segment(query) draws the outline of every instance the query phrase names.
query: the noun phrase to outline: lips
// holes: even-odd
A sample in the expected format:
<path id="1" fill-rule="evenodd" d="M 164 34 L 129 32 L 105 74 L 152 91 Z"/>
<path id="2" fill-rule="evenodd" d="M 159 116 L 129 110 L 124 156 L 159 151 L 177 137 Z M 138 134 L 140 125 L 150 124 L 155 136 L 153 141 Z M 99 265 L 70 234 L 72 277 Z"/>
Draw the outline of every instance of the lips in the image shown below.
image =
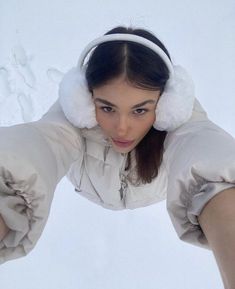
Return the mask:
<path id="1" fill-rule="evenodd" d="M 127 147 L 133 144 L 134 142 L 135 141 L 122 140 L 112 139 L 115 144 L 116 145 L 120 147 Z"/>
<path id="2" fill-rule="evenodd" d="M 129 143 L 134 141 L 125 140 L 121 139 L 112 139 L 116 142 L 125 143 Z"/>

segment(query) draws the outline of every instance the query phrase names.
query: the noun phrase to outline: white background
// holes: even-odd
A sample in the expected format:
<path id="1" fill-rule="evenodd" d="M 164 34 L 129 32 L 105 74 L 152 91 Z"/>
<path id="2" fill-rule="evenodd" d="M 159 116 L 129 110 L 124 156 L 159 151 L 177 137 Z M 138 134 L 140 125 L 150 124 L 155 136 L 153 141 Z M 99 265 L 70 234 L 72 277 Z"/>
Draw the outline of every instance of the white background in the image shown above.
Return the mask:
<path id="1" fill-rule="evenodd" d="M 65 72 L 76 64 L 80 52 L 88 42 L 102 35 L 115 26 L 122 25 L 148 29 L 164 42 L 175 64 L 180 64 L 188 70 L 194 79 L 197 97 L 207 112 L 210 119 L 235 136 L 235 4 L 233 0 L 214 1 L 210 0 L 186 1 L 155 0 L 97 1 L 86 0 L 34 1 L 10 0 L 0 1 L 0 125 L 9 125 L 39 119 L 57 98 L 57 83 L 61 72 Z M 222 282 L 212 252 L 189 244 L 179 240 L 167 214 L 165 201 L 151 206 L 135 210 L 111 211 L 98 206 L 76 194 L 73 187 L 64 177 L 57 187 L 48 222 L 36 247 L 27 257 L 7 262 L 0 267 L 0 289 L 143 289 L 207 289 L 223 289 Z"/>

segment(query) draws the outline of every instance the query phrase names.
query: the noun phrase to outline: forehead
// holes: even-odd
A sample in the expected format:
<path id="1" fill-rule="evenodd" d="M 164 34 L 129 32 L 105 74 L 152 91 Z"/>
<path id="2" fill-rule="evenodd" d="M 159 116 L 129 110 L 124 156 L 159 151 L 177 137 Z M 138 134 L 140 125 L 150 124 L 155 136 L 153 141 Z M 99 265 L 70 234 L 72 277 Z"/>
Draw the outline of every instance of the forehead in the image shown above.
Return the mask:
<path id="1" fill-rule="evenodd" d="M 93 89 L 93 97 L 96 98 L 101 98 L 117 104 L 117 103 L 121 103 L 125 102 L 126 103 L 133 104 L 133 105 L 139 102 L 142 102 L 149 99 L 157 100 L 158 99 L 160 95 L 160 91 L 158 90 L 149 90 L 141 88 L 138 88 L 128 82 L 122 78 L 118 78 L 113 80 L 108 83 L 97 88 Z"/>

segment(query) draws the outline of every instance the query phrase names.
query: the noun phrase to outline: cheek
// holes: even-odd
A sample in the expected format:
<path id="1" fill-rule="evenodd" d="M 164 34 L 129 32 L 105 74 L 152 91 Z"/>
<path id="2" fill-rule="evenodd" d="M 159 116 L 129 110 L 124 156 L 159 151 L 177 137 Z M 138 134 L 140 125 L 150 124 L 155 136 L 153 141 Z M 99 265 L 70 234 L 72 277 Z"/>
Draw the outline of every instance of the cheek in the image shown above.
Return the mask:
<path id="1" fill-rule="evenodd" d="M 99 123 L 100 116 L 99 111 L 95 106 L 95 110 L 96 118 L 97 122 Z"/>
<path id="2" fill-rule="evenodd" d="M 100 112 L 97 108 L 96 110 L 96 119 L 100 127 L 104 130 L 108 130 L 110 126 L 110 120 L 109 122 L 107 116 L 105 116 L 105 114 Z"/>
<path id="3" fill-rule="evenodd" d="M 155 120 L 155 113 L 153 113 L 149 114 L 149 115 L 145 120 L 143 123 L 142 127 L 148 129 L 146 128 L 150 128 L 153 124 Z"/>
<path id="4" fill-rule="evenodd" d="M 152 124 L 153 124 L 156 118 L 156 116 L 155 111 L 153 111 L 150 116 L 149 119 L 149 123 Z"/>
<path id="5" fill-rule="evenodd" d="M 140 135 L 145 135 L 153 125 L 154 121 L 155 121 L 155 117 L 154 116 L 150 116 L 150 117 L 146 119 L 146 120 L 142 122 L 137 124 L 137 126 L 136 126 L 139 131 Z"/>

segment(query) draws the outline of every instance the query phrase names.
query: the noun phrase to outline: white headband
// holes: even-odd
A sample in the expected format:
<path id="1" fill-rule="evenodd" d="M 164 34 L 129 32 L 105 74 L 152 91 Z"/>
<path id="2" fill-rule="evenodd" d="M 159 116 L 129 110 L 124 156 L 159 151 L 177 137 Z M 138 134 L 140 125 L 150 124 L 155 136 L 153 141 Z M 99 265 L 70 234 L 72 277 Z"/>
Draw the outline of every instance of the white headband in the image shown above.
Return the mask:
<path id="1" fill-rule="evenodd" d="M 99 44 L 104 43 L 110 41 L 130 41 L 132 42 L 141 44 L 151 49 L 159 55 L 165 63 L 169 70 L 170 76 L 175 73 L 171 62 L 169 58 L 166 54 L 161 48 L 151 41 L 143 37 L 136 35 L 120 33 L 116 33 L 114 34 L 105 35 L 103 36 L 95 39 L 88 44 L 82 51 L 77 64 L 78 68 L 82 68 L 85 59 L 87 55 L 93 47 L 97 46 Z"/>

